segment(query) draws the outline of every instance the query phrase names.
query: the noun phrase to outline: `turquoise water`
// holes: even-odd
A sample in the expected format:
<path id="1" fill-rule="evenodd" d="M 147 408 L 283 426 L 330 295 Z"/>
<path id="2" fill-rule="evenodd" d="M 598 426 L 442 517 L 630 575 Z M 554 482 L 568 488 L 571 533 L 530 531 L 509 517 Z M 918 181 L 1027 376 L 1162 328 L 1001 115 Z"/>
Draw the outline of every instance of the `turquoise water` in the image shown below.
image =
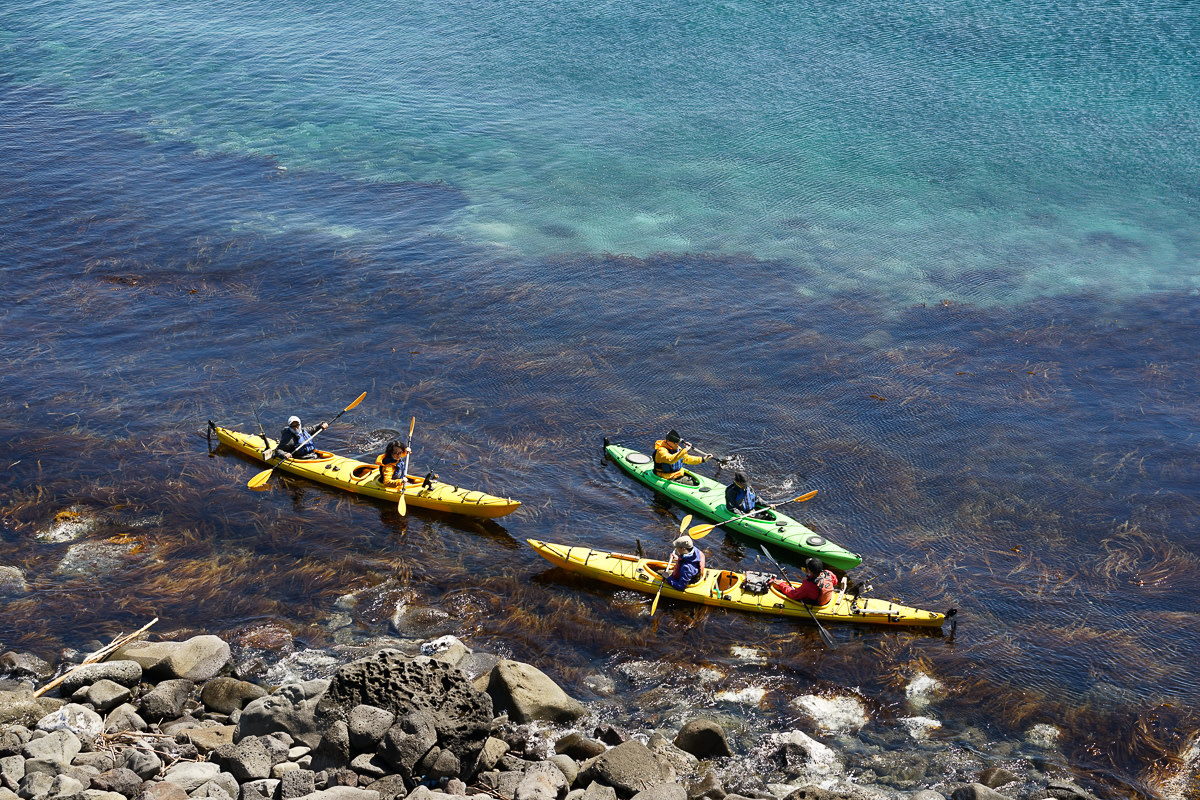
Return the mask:
<path id="1" fill-rule="evenodd" d="M 451 236 L 525 256 L 598 252 L 747 254 L 805 272 L 794 291 L 825 296 L 865 289 L 908 303 L 952 299 L 990 305 L 1078 291 L 1125 298 L 1153 290 L 1200 290 L 1200 14 L 1193 3 L 1159 2 L 1010 3 L 1006 2 L 690 3 L 276 3 L 15 2 L 0 10 L 0 61 L 11 83 L 56 88 L 74 108 L 125 113 L 120 127 L 149 140 L 181 142 L 200 152 L 271 156 L 281 168 L 327 171 L 358 180 L 438 182 L 462 189 L 467 204 L 440 226 Z M 267 215 L 248 210 L 232 223 L 255 231 L 321 230 L 358 242 L 388 236 L 387 219 L 345 224 L 318 206 Z"/>

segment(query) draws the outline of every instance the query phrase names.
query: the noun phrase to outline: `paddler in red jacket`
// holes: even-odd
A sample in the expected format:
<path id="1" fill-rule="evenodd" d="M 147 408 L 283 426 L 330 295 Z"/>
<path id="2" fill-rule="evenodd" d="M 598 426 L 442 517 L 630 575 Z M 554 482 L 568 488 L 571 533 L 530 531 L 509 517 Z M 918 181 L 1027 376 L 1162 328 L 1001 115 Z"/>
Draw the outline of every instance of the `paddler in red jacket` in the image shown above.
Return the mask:
<path id="1" fill-rule="evenodd" d="M 674 480 L 683 479 L 687 473 L 683 465 L 693 465 L 702 463 L 707 460 L 708 456 L 694 456 L 689 454 L 690 443 L 681 443 L 680 434 L 673 428 L 667 435 L 665 439 L 656 441 L 654 455 L 654 474 L 659 477 Z"/>
<path id="2" fill-rule="evenodd" d="M 836 587 L 837 579 L 833 572 L 826 569 L 822 561 L 816 558 L 810 558 L 806 563 L 807 576 L 799 587 L 787 582 L 777 579 L 772 581 L 772 585 L 790 599 L 812 605 L 826 605 L 832 598 Z"/>

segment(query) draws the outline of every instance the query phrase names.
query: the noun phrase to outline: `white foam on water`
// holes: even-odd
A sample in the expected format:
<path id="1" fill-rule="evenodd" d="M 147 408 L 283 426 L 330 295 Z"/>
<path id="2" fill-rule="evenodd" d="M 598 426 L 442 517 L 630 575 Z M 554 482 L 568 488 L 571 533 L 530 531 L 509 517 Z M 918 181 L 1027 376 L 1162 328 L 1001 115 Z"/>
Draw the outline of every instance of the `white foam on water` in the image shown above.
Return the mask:
<path id="1" fill-rule="evenodd" d="M 900 722 L 907 730 L 909 734 L 913 739 L 920 740 L 927 738 L 930 732 L 938 728 L 942 727 L 942 723 L 935 719 L 918 715 L 917 717 L 902 718 Z"/>
<path id="2" fill-rule="evenodd" d="M 824 697 L 810 694 L 794 698 L 790 703 L 811 718 L 820 730 L 828 732 L 848 732 L 861 728 L 869 722 L 863 702 L 855 697 L 845 696 Z"/>
<path id="3" fill-rule="evenodd" d="M 727 690 L 716 693 L 715 699 L 722 702 L 729 702 L 747 705 L 758 705 L 762 700 L 766 693 L 765 689 L 761 687 L 746 687 L 739 690 Z"/>
<path id="4" fill-rule="evenodd" d="M 1061 732 L 1056 726 L 1046 723 L 1039 723 L 1032 726 L 1025 734 L 1025 741 L 1032 745 L 1048 749 L 1057 747 L 1061 738 Z"/>
<path id="5" fill-rule="evenodd" d="M 917 673 L 905 688 L 906 696 L 910 705 L 917 709 L 927 708 L 943 689 L 943 684 L 934 677 L 921 673 Z"/>
<path id="6" fill-rule="evenodd" d="M 766 663 L 766 657 L 761 651 L 756 648 L 741 646 L 732 646 L 730 651 L 732 656 L 737 659 L 746 663 L 758 664 L 762 664 Z"/>

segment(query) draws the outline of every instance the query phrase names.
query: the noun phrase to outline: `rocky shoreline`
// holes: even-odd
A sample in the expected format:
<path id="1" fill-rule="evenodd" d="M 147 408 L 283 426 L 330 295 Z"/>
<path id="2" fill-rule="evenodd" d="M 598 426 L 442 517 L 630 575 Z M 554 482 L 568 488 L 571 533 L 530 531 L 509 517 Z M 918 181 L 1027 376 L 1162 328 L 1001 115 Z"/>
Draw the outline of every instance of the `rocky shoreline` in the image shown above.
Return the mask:
<path id="1" fill-rule="evenodd" d="M 730 739 L 718 720 L 698 707 L 677 730 L 637 731 L 606 723 L 534 666 L 473 650 L 451 635 L 430 641 L 392 640 L 355 650 L 358 657 L 331 670 L 331 677 L 264 685 L 262 662 L 239 662 L 223 639 L 205 634 L 181 641 L 131 641 L 97 663 L 52 667 L 32 654 L 7 652 L 0 659 L 7 678 L 0 682 L 0 800 L 415 800 L 835 800 L 1041 800 L 1095 800 L 1060 767 L 1003 749 L 993 754 L 918 742 L 903 750 L 822 743 L 818 726 Z M 38 696 L 56 672 L 61 682 Z"/>

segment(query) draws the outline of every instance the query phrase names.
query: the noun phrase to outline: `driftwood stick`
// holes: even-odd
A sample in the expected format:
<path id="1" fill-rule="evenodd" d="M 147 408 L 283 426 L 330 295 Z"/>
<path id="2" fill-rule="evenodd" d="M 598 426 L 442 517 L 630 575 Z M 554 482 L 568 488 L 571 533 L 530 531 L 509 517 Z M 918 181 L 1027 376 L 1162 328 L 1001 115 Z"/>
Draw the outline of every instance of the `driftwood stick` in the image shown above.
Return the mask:
<path id="1" fill-rule="evenodd" d="M 101 661 L 116 650 L 143 634 L 160 619 L 155 617 L 153 620 L 138 630 L 130 634 L 117 637 L 110 644 L 91 654 L 80 663 L 49 683 L 37 690 L 33 696 L 38 697 L 61 684 L 66 677 L 76 670 L 85 665 Z"/>

